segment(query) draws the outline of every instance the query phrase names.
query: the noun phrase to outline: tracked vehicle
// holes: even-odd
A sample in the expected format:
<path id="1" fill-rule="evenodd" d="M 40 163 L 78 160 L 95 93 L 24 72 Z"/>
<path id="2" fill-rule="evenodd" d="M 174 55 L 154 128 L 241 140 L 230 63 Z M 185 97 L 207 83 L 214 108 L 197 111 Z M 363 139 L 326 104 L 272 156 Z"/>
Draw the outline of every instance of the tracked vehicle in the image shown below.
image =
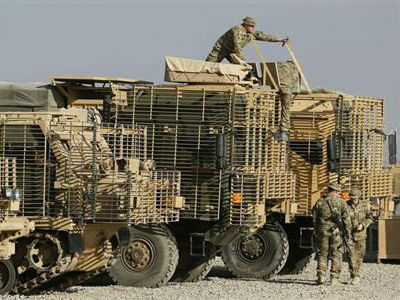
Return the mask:
<path id="1" fill-rule="evenodd" d="M 184 199 L 180 196 L 180 173 L 175 171 L 155 170 L 153 161 L 146 158 L 146 127 L 102 123 L 95 108 L 76 108 L 64 109 L 55 105 L 51 112 L 31 112 L 36 109 L 43 110 L 43 106 L 35 105 L 44 88 L 13 86 L 8 88 L 7 99 L 2 99 L 0 110 L 10 112 L 0 112 L 0 148 L 1 166 L 0 170 L 1 188 L 7 192 L 2 200 L 2 246 L 2 292 L 28 293 L 50 284 L 64 288 L 84 281 L 103 272 L 115 262 L 119 251 L 126 249 L 122 262 L 143 276 L 147 274 L 146 285 L 157 286 L 166 283 L 174 273 L 178 259 L 178 252 L 175 241 L 165 224 L 179 220 L 179 213 Z M 16 101 L 9 96 L 24 97 Z M 10 100 L 14 105 L 12 109 L 8 107 Z M 155 257 L 155 251 L 162 254 Z"/>
<path id="2" fill-rule="evenodd" d="M 0 246 L 0 294 L 4 294 L 7 293 L 13 289 L 17 278 L 17 274 L 11 258 L 16 252 L 16 244 L 19 239 L 29 236 L 32 231 L 34 231 L 34 223 L 27 218 L 22 216 L 17 216 L 20 209 L 20 191 L 12 186 L 14 186 L 11 178 L 6 175 L 7 174 L 1 173 L 7 176 L 1 177 L 2 183 L 2 195 L 0 201 L 1 205 L 0 212 L 0 231 L 1 235 Z M 4 159 L 1 164 L 2 170 L 15 167 Z"/>

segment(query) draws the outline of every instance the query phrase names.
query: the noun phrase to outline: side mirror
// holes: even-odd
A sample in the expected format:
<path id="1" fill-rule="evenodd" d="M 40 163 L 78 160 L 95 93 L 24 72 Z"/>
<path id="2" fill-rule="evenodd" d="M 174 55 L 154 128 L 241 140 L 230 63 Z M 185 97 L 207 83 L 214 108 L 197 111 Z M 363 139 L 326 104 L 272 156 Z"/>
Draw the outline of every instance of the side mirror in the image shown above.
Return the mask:
<path id="1" fill-rule="evenodd" d="M 396 135 L 396 131 L 393 132 L 393 133 L 387 136 L 388 137 L 389 159 L 389 164 L 392 165 L 397 163 L 397 158 L 396 160 L 397 152 Z"/>
<path id="2" fill-rule="evenodd" d="M 227 156 L 227 144 L 228 139 L 227 134 L 219 133 L 216 136 L 216 168 L 220 170 L 221 170 L 225 169 L 227 164 L 226 160 Z"/>
<path id="3" fill-rule="evenodd" d="M 334 136 L 329 139 L 328 138 L 327 144 L 328 164 L 328 170 L 332 172 L 335 171 L 337 171 L 338 163 L 339 159 L 336 146 L 337 140 L 338 139 Z"/>
<path id="4" fill-rule="evenodd" d="M 377 197 L 372 197 L 370 200 L 370 202 L 371 204 L 376 206 L 380 206 L 380 199 Z"/>

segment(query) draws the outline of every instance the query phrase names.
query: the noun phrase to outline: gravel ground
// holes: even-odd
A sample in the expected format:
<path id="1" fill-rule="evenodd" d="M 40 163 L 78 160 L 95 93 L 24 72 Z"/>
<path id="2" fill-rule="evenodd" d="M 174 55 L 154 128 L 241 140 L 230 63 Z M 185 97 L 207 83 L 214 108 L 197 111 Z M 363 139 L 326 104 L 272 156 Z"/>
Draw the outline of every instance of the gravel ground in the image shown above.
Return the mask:
<path id="1" fill-rule="evenodd" d="M 341 277 L 342 284 L 332 287 L 327 285 L 321 286 L 315 285 L 315 272 L 316 264 L 314 260 L 302 275 L 293 275 L 277 276 L 269 281 L 263 281 L 232 278 L 220 261 L 214 268 L 206 280 L 200 282 L 179 284 L 171 283 L 164 287 L 156 289 L 123 287 L 119 286 L 95 286 L 73 287 L 64 292 L 48 292 L 27 297 L 23 296 L 2 296 L 1 299 L 41 299 L 45 300 L 106 299 L 169 299 L 173 300 L 184 299 L 310 299 L 375 299 L 379 300 L 392 299 L 400 299 L 400 288 L 399 284 L 400 272 L 400 265 L 378 264 L 369 263 L 364 265 L 364 278 L 359 285 L 353 286 L 345 283 L 349 275 L 346 263 Z"/>

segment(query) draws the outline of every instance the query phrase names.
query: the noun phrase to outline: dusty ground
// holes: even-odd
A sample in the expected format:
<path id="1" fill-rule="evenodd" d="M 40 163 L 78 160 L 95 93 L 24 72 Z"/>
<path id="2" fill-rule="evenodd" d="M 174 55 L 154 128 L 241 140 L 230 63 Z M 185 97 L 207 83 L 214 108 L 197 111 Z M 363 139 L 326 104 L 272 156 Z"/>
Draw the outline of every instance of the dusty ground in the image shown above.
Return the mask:
<path id="1" fill-rule="evenodd" d="M 309 299 L 375 299 L 379 300 L 392 299 L 400 299 L 400 288 L 399 284 L 400 272 L 400 265 L 378 264 L 364 264 L 364 278 L 361 284 L 354 286 L 344 283 L 348 278 L 347 264 L 345 265 L 341 279 L 343 283 L 333 287 L 327 285 L 323 286 L 315 286 L 315 263 L 314 260 L 302 275 L 292 275 L 278 276 L 267 282 L 263 281 L 239 279 L 233 278 L 220 263 L 212 270 L 207 279 L 201 282 L 180 284 L 171 283 L 164 287 L 156 289 L 123 287 L 119 286 L 97 286 L 73 287 L 64 292 L 46 293 L 27 297 L 23 296 L 4 296 L 0 299 L 36 299 L 51 300 L 86 299 L 169 299 L 173 300 L 184 299 Z"/>

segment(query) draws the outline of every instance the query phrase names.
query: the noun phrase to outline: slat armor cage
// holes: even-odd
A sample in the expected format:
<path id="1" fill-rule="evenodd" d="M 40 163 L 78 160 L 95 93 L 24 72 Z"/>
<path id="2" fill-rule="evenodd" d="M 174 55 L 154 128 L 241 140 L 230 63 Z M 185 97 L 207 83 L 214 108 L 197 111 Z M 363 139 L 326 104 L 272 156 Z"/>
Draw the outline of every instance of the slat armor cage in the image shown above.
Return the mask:
<path id="1" fill-rule="evenodd" d="M 192 85 L 182 86 L 167 85 L 159 86 L 148 86 L 136 86 L 126 92 L 126 100 L 120 101 L 114 98 L 115 103 L 121 103 L 112 116 L 117 124 L 138 124 L 148 127 L 148 139 L 147 152 L 150 159 L 156 161 L 157 167 L 171 169 L 181 172 L 181 192 L 185 199 L 185 208 L 181 213 L 181 218 L 214 221 L 222 218 L 231 225 L 262 226 L 265 222 L 266 209 L 274 207 L 286 201 L 294 202 L 294 174 L 288 170 L 286 144 L 273 139 L 270 132 L 278 129 L 280 110 L 280 105 L 276 93 L 269 90 L 243 88 L 228 86 L 196 86 Z"/>
<path id="2" fill-rule="evenodd" d="M 327 183 L 332 182 L 337 182 L 339 175 L 341 183 L 346 190 L 356 187 L 362 191 L 362 198 L 369 203 L 372 198 L 380 198 L 382 207 L 387 207 L 392 195 L 392 180 L 389 171 L 383 168 L 384 121 L 383 100 L 374 98 L 348 96 L 335 93 L 325 93 L 299 94 L 295 96 L 291 119 L 290 152 L 290 164 L 297 176 L 296 181 L 296 197 L 298 205 L 298 215 L 310 215 L 313 205 L 326 191 Z"/>
<path id="3" fill-rule="evenodd" d="M 146 128 L 138 126 L 116 125 L 99 125 L 87 121 L 88 115 L 83 109 L 79 112 L 67 112 L 49 113 L 0 113 L 0 155 L 1 159 L 0 180 L 1 189 L 10 187 L 20 189 L 21 215 L 31 217 L 70 218 L 79 223 L 153 223 L 179 221 L 179 210 L 176 206 L 176 199 L 180 197 L 180 172 L 155 171 L 150 168 L 154 163 L 146 159 Z"/>

